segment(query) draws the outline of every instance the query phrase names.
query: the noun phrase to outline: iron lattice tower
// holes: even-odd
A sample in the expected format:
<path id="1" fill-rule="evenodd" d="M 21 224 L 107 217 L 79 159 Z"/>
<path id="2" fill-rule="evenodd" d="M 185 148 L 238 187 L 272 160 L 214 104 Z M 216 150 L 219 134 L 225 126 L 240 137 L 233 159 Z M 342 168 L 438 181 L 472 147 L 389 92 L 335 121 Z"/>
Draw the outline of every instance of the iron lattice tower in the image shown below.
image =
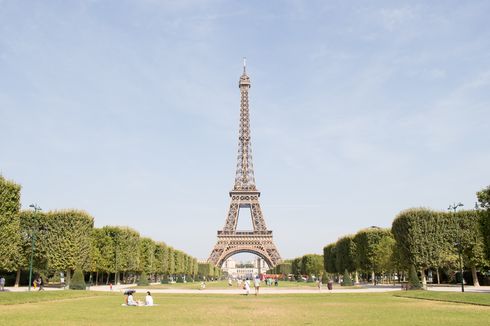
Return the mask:
<path id="1" fill-rule="evenodd" d="M 282 260 L 272 238 L 272 231 L 267 229 L 259 202 L 260 192 L 256 187 L 252 159 L 250 128 L 249 103 L 248 93 L 251 86 L 250 79 L 246 72 L 246 65 L 244 59 L 243 73 L 240 78 L 239 83 L 239 87 L 241 96 L 240 109 L 240 121 L 238 155 L 234 187 L 229 193 L 231 200 L 225 224 L 222 230 L 217 231 L 218 240 L 211 253 L 207 261 L 217 266 L 221 266 L 226 259 L 235 254 L 243 252 L 247 252 L 255 254 L 265 260 L 269 267 L 274 267 Z M 237 226 L 240 209 L 250 209 L 253 231 L 237 231 Z"/>

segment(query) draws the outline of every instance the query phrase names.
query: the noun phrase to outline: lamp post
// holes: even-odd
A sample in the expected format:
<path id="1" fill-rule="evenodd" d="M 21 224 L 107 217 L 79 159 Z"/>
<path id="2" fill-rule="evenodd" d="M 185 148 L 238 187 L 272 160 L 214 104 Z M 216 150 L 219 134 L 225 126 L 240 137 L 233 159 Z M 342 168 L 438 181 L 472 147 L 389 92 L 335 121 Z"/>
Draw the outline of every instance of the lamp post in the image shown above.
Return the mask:
<path id="1" fill-rule="evenodd" d="M 462 232 L 458 231 L 458 241 L 456 244 L 458 248 L 459 262 L 460 271 L 461 275 L 461 292 L 464 292 L 464 274 L 462 256 L 462 240 L 461 233 Z M 464 205 L 460 202 L 457 204 L 454 203 L 448 207 L 449 211 L 453 210 L 454 217 L 456 217 L 456 211 L 459 207 L 463 207 Z"/>
<path id="2" fill-rule="evenodd" d="M 33 227 L 31 230 L 31 253 L 30 258 L 29 277 L 29 281 L 28 290 L 31 291 L 32 277 L 33 260 L 33 256 L 35 248 L 36 235 L 36 231 Z M 39 206 L 35 204 L 32 204 L 28 206 L 34 209 L 35 216 L 38 214 L 36 213 L 42 209 Z"/>

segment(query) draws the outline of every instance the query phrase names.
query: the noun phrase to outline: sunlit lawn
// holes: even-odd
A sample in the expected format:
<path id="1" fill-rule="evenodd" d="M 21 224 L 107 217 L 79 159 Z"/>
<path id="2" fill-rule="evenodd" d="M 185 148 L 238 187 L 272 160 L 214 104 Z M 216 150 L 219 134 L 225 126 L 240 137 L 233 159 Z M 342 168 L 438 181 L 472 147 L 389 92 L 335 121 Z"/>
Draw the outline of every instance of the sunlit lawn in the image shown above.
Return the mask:
<path id="1" fill-rule="evenodd" d="M 339 293 L 252 296 L 236 295 L 186 294 L 154 294 L 155 303 L 160 305 L 152 307 L 122 307 L 123 295 L 114 293 L 104 293 L 61 291 L 57 295 L 53 292 L 33 293 L 19 299 L 18 294 L 12 293 L 0 293 L 0 324 L 5 325 L 165 325 L 241 325 L 249 324 L 262 325 L 398 325 L 485 325 L 490 315 L 490 307 L 396 297 L 391 293 L 337 294 Z M 48 301 L 22 304 L 12 302 L 30 301 L 28 297 L 43 298 Z M 136 299 L 143 299 L 143 293 L 137 293 Z M 73 298 L 74 294 L 82 297 Z"/>
<path id="2" fill-rule="evenodd" d="M 469 303 L 473 304 L 480 305 L 490 306 L 490 294 L 486 293 L 471 293 L 449 292 L 425 291 L 402 291 L 395 293 L 396 296 L 429 300 L 464 303 Z"/>
<path id="3" fill-rule="evenodd" d="M 268 286 L 264 283 L 266 282 L 261 282 L 261 288 L 281 289 L 285 288 L 292 289 L 290 288 L 306 289 L 317 288 L 317 284 L 313 282 L 299 282 L 279 281 L 277 286 L 274 285 Z M 145 286 L 135 286 L 136 289 L 140 288 L 151 289 L 199 289 L 202 283 L 195 281 L 197 282 L 179 283 L 165 284 L 161 284 Z M 227 281 L 214 281 L 210 282 L 206 282 L 206 289 L 232 289 L 237 288 L 237 283 L 233 281 L 232 286 L 229 286 Z M 326 284 L 322 287 L 326 288 Z M 339 286 L 337 288 L 345 288 Z"/>

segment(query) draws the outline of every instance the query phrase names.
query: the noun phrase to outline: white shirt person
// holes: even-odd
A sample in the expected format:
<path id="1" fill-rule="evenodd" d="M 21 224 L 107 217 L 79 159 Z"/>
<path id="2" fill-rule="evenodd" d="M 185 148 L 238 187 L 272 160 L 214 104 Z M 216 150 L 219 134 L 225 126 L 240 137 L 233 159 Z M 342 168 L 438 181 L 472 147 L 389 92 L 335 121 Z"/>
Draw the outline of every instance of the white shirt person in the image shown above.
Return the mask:
<path id="1" fill-rule="evenodd" d="M 151 295 L 150 291 L 147 291 L 147 294 L 145 298 L 145 305 L 148 306 L 153 306 L 154 302 L 153 304 L 153 299 Z"/>

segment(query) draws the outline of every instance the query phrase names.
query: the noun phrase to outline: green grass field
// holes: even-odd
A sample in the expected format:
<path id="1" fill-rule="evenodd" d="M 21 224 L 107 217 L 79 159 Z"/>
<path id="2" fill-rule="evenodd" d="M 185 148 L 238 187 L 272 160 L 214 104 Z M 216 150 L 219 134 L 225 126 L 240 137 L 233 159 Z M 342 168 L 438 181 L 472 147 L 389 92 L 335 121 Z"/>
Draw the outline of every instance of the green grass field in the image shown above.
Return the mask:
<path id="1" fill-rule="evenodd" d="M 423 291 L 403 291 L 393 294 L 396 296 L 401 297 L 421 299 L 428 300 L 450 302 L 463 303 L 486 306 L 490 306 L 490 294 L 486 293 L 471 293 L 449 292 Z"/>
<path id="2" fill-rule="evenodd" d="M 62 291 L 58 292 L 26 293 L 0 293 L 0 325 L 196 325 L 243 325 L 247 324 L 266 325 L 445 325 L 485 325 L 490 315 L 490 307 L 398 297 L 391 293 L 363 293 L 341 294 L 337 293 L 311 294 L 247 296 L 238 295 L 184 294 L 154 294 L 155 307 L 122 307 L 123 295 L 114 293 L 100 293 L 81 291 Z M 137 292 L 136 299 L 143 299 L 143 294 Z"/>
<path id="3" fill-rule="evenodd" d="M 140 288 L 149 289 L 199 289 L 201 284 L 200 282 L 191 282 L 187 283 L 181 283 L 163 284 L 144 286 L 138 286 L 132 287 L 136 289 Z M 261 288 L 269 288 L 280 289 L 285 288 L 289 289 L 293 288 L 302 289 L 306 289 L 317 288 L 317 284 L 313 282 L 312 283 L 304 282 L 296 282 L 280 281 L 278 286 L 266 286 L 264 282 L 261 282 Z M 206 282 L 206 289 L 226 289 L 237 288 L 237 283 L 233 281 L 233 285 L 230 287 L 227 281 L 215 281 L 211 282 Z M 343 287 L 337 286 L 337 288 L 361 288 L 359 287 Z M 326 284 L 322 287 L 326 288 Z"/>

